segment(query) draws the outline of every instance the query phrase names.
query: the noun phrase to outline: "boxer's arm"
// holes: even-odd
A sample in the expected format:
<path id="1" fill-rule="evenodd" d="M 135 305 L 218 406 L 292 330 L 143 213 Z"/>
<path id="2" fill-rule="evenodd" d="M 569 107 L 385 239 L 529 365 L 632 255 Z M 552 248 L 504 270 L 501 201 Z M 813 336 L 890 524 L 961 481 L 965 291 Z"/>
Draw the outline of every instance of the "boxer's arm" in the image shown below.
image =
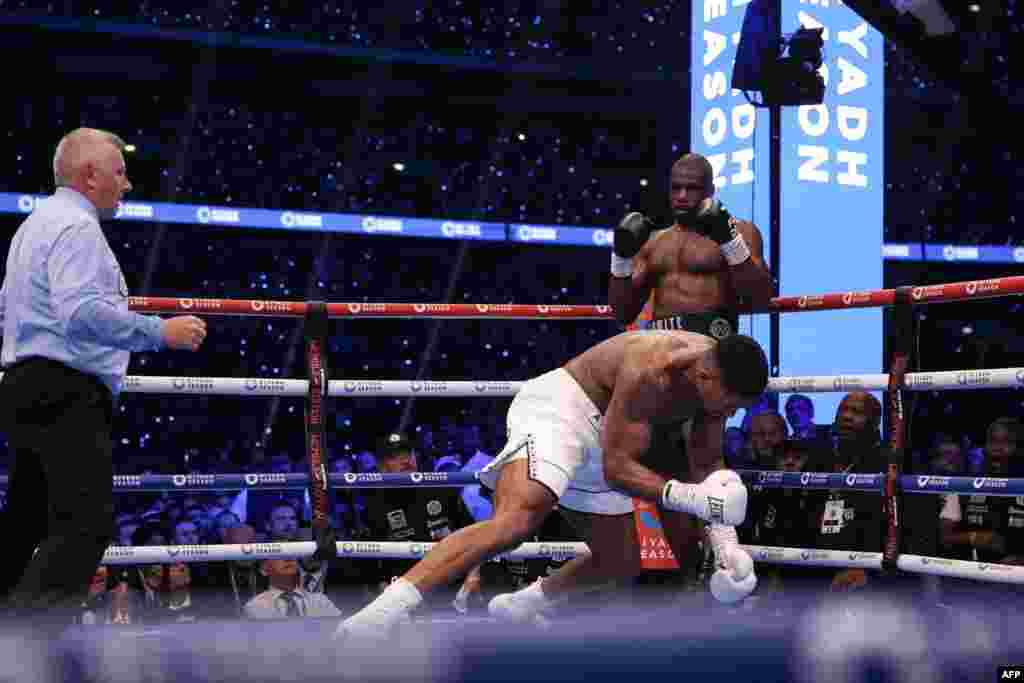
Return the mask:
<path id="1" fill-rule="evenodd" d="M 687 456 L 690 462 L 691 474 L 694 482 L 702 481 L 713 472 L 726 467 L 724 456 L 724 439 L 725 419 L 706 415 L 699 415 L 694 418 L 687 442 Z"/>
<path id="2" fill-rule="evenodd" d="M 651 293 L 655 279 L 650 269 L 649 254 L 649 241 L 633 259 L 634 263 L 633 274 L 629 277 L 618 277 L 614 275 L 609 275 L 609 285 L 608 300 L 615 313 L 616 320 L 623 325 L 629 325 L 639 316 Z"/>
<path id="3" fill-rule="evenodd" d="M 651 445 L 651 428 L 647 419 L 652 401 L 656 401 L 658 392 L 645 377 L 646 373 L 643 369 L 633 366 L 627 359 L 617 376 L 614 390 L 606 412 L 603 431 L 601 436 L 605 477 L 610 486 L 637 497 L 656 502 L 660 501 L 667 480 L 638 461 Z"/>
<path id="4" fill-rule="evenodd" d="M 769 270 L 764 260 L 763 238 L 759 230 L 753 223 L 746 221 L 736 221 L 736 229 L 748 246 L 751 257 L 736 265 L 729 266 L 728 270 L 734 291 L 746 304 L 755 309 L 764 309 L 775 294 L 773 281 Z"/>

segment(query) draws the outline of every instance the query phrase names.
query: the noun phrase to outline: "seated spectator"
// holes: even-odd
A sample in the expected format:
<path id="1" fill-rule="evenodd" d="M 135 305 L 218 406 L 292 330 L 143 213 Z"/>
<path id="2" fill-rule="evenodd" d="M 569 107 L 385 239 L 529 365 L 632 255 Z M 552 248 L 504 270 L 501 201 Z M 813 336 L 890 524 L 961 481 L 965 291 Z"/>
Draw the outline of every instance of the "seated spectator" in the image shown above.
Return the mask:
<path id="1" fill-rule="evenodd" d="M 244 615 L 251 619 L 267 619 L 313 617 L 339 617 L 343 614 L 323 593 L 306 591 L 301 584 L 299 563 L 292 559 L 270 559 L 261 563 L 260 572 L 269 581 L 269 588 L 255 596 L 244 605 Z"/>
<path id="2" fill-rule="evenodd" d="M 258 561 L 240 560 L 208 563 L 202 578 L 206 612 L 210 614 L 225 617 L 236 617 L 242 615 L 244 605 L 261 591 L 265 589 L 265 579 L 259 572 Z M 257 542 L 256 533 L 252 526 L 242 524 L 225 529 L 222 543 L 236 545 L 251 544 Z"/>
<path id="3" fill-rule="evenodd" d="M 280 501 L 271 508 L 269 516 L 265 526 L 267 535 L 270 541 L 281 542 L 292 542 L 313 540 L 310 528 L 300 528 L 298 522 L 298 515 L 294 507 L 286 501 Z M 298 561 L 300 585 L 307 593 L 323 593 L 328 567 L 327 563 L 308 557 Z"/>
<path id="4" fill-rule="evenodd" d="M 740 428 L 734 427 L 729 427 L 725 430 L 724 437 L 724 454 L 726 461 L 728 467 L 732 469 L 743 469 L 753 464 L 747 454 L 747 444 L 746 437 Z"/>
<path id="5" fill-rule="evenodd" d="M 750 429 L 749 448 L 755 468 L 772 469 L 777 468 L 788 433 L 788 428 L 785 420 L 778 412 L 763 412 L 753 415 L 750 421 Z"/>
<path id="6" fill-rule="evenodd" d="M 959 495 L 949 494 L 943 497 L 943 506 L 940 514 L 941 544 L 947 556 L 959 559 L 981 562 L 1002 562 L 1008 557 L 1015 557 L 1024 554 L 1024 506 L 1019 506 L 1016 498 L 978 494 Z M 1018 469 L 1017 442 L 1021 430 L 1019 422 L 1010 418 L 999 418 L 988 427 L 985 448 L 986 475 L 1000 477 Z"/>
<path id="7" fill-rule="evenodd" d="M 218 543 L 228 543 L 227 539 L 227 532 L 242 525 L 241 521 L 237 515 L 229 510 L 226 510 L 218 515 L 215 522 L 216 538 Z"/>
<path id="8" fill-rule="evenodd" d="M 875 492 L 844 490 L 808 491 L 809 529 L 809 547 L 826 549 L 879 552 L 882 548 L 882 498 Z M 810 471 L 853 473 L 880 473 L 887 459 L 880 438 L 881 406 L 877 398 L 865 392 L 854 392 L 845 396 L 838 407 L 835 423 L 836 442 L 833 449 L 816 451 L 807 466 Z M 823 569 L 814 573 L 830 583 L 830 590 L 839 592 L 863 588 L 874 574 L 861 568 L 839 570 Z M 793 433 L 800 433 L 799 426 L 804 425 L 798 418 Z"/>
<path id="9" fill-rule="evenodd" d="M 939 521 L 939 537 L 943 556 L 976 562 L 1024 565 L 1024 505 L 1020 504 L 1022 498 L 979 494 L 949 494 L 943 497 Z M 990 425 L 986 433 L 985 456 L 986 470 L 981 474 L 999 477 L 1018 470 L 1017 442 L 1021 433 L 1020 421 L 1010 418 L 999 418 Z M 973 581 L 942 577 L 943 602 L 955 602 L 964 598 L 971 600 L 981 593 L 1002 593 L 1007 587 L 997 585 L 982 585 Z"/>
<path id="10" fill-rule="evenodd" d="M 82 605 L 82 612 L 77 619 L 82 625 L 105 624 L 132 624 L 133 615 L 137 615 L 137 598 L 133 598 L 126 582 L 115 579 L 115 572 L 111 572 L 106 565 L 99 565 L 89 586 L 85 600 Z"/>
<path id="11" fill-rule="evenodd" d="M 1019 477 L 1024 476 L 1024 464 L 1018 456 L 1018 447 L 1022 430 L 1021 422 L 1017 419 L 1004 417 L 994 421 L 987 430 L 984 451 L 989 473 L 995 476 L 1008 477 Z"/>
<path id="12" fill-rule="evenodd" d="M 474 523 L 456 489 L 415 487 L 417 488 L 367 489 L 364 493 L 367 509 L 366 521 L 374 540 L 431 542 L 441 540 L 457 529 Z M 408 437 L 401 433 L 393 433 L 381 440 L 377 450 L 377 461 L 383 473 L 418 472 L 417 452 Z M 416 560 L 381 560 L 376 563 L 377 581 L 382 590 L 395 577 L 401 576 L 414 564 Z M 426 601 L 435 604 L 450 602 L 462 584 L 476 592 L 479 588 L 479 568 L 464 577 L 458 577 L 448 591 L 438 591 L 435 597 Z"/>
<path id="13" fill-rule="evenodd" d="M 199 545 L 200 541 L 199 530 L 195 523 L 188 519 L 182 519 L 174 526 L 174 545 Z"/>
<path id="14" fill-rule="evenodd" d="M 811 441 L 815 443 L 815 447 L 824 447 L 829 440 L 829 426 L 814 424 L 815 413 L 813 401 L 807 396 L 802 394 L 792 394 L 785 403 L 785 416 L 792 430 L 791 438 Z"/>
<path id="15" fill-rule="evenodd" d="M 141 621 L 148 623 L 177 623 L 197 621 L 201 614 L 200 606 L 193 601 L 191 589 L 191 568 L 185 563 L 150 565 L 143 569 L 143 587 L 145 598 L 141 612 Z"/>
<path id="16" fill-rule="evenodd" d="M 132 545 L 132 536 L 141 525 L 143 523 L 137 518 L 129 516 L 118 523 L 117 532 L 112 542 L 113 545 L 124 546 L 128 546 Z"/>
<path id="17" fill-rule="evenodd" d="M 356 458 L 356 468 L 358 473 L 369 473 L 378 471 L 378 464 L 377 459 L 371 451 L 365 451 L 358 454 Z"/>
<path id="18" fill-rule="evenodd" d="M 928 470 L 931 474 L 950 476 L 957 476 L 965 473 L 965 459 L 962 445 L 951 435 L 947 433 L 938 433 L 935 438 L 930 453 Z"/>
<path id="19" fill-rule="evenodd" d="M 493 513 L 493 504 L 489 496 L 482 496 L 480 484 L 471 484 L 463 487 L 460 494 L 464 503 L 474 520 L 478 522 L 490 518 Z M 477 473 L 493 460 L 494 456 L 481 452 L 473 457 L 462 467 L 460 471 Z"/>
<path id="20" fill-rule="evenodd" d="M 738 531 L 741 542 L 757 545 L 804 548 L 813 546 L 812 535 L 808 521 L 810 514 L 810 491 L 801 489 L 760 487 L 755 484 L 750 487 L 747 518 Z M 767 564 L 758 565 L 757 571 L 759 578 L 759 593 L 777 593 L 789 579 L 795 582 L 813 573 L 803 567 Z M 774 467 L 768 468 L 791 472 L 804 472 L 812 451 L 807 441 L 790 439 L 777 448 L 778 458 Z"/>

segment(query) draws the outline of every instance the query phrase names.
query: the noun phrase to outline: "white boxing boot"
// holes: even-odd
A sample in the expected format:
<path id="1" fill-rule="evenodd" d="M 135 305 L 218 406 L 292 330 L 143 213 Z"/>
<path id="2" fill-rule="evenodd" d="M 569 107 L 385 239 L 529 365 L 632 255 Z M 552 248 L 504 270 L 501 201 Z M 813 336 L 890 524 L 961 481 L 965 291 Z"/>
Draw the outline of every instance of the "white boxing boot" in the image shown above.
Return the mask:
<path id="1" fill-rule="evenodd" d="M 506 622 L 524 624 L 533 624 L 540 628 L 545 629 L 550 627 L 550 622 L 546 613 L 558 603 L 546 597 L 541 587 L 542 579 L 537 579 L 534 583 L 516 592 L 500 594 L 491 599 L 488 605 L 488 610 L 491 616 Z"/>
<path id="2" fill-rule="evenodd" d="M 358 612 L 342 622 L 335 631 L 334 638 L 344 640 L 348 643 L 355 644 L 364 643 L 371 644 L 386 639 L 397 624 L 410 621 L 409 613 L 422 603 L 422 596 L 414 585 L 403 579 L 398 579 L 387 587 L 375 600 Z"/>

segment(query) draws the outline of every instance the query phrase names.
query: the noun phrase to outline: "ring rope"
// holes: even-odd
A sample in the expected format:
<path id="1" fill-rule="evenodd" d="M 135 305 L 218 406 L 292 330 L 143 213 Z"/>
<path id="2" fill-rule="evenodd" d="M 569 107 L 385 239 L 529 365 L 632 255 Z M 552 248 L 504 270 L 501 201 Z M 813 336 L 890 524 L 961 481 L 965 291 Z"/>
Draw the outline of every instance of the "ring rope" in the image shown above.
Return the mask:
<path id="1" fill-rule="evenodd" d="M 343 302 L 326 304 L 328 318 L 405 318 L 438 319 L 481 318 L 494 319 L 614 319 L 610 305 L 488 304 L 399 303 Z M 249 300 L 156 297 L 129 297 L 129 306 L 132 311 L 150 313 L 181 313 L 273 317 L 304 317 L 309 304 L 297 301 Z M 998 278 L 909 287 L 913 304 L 925 304 L 996 298 L 1024 294 L 1024 275 Z M 761 312 L 796 312 L 880 307 L 895 305 L 896 289 L 882 289 L 773 298 Z"/>
<path id="2" fill-rule="evenodd" d="M 302 490 L 310 486 L 310 475 L 302 473 L 250 473 L 239 474 L 113 475 L 112 484 L 114 493 L 157 492 L 201 492 L 236 491 L 244 488 L 255 490 Z M 744 481 L 755 487 L 781 489 L 826 490 L 854 490 L 880 493 L 885 479 L 885 473 L 782 472 L 777 470 L 736 470 Z M 1013 478 L 927 475 L 900 475 L 899 486 L 904 492 L 922 494 L 981 494 L 991 496 L 1013 497 L 1024 495 L 1024 478 Z M 479 483 L 475 472 L 415 472 L 411 473 L 364 473 L 328 474 L 328 487 L 335 489 L 409 488 L 423 487 L 432 488 L 467 486 Z M 0 477 L 0 489 L 8 485 L 9 477 L 4 475 Z"/>
<path id="3" fill-rule="evenodd" d="M 308 393 L 308 381 L 299 379 L 149 376 L 128 375 L 121 388 L 124 393 L 247 396 L 305 397 Z M 521 388 L 525 381 L 401 380 L 336 379 L 328 381 L 328 397 L 486 397 L 505 398 L 514 396 Z M 907 373 L 904 389 L 910 391 L 971 390 L 998 388 L 1024 388 L 1024 368 L 1002 368 L 994 369 Z M 826 393 L 855 391 L 885 391 L 888 386 L 889 374 L 848 374 L 832 376 L 798 376 L 771 378 L 766 393 Z"/>
<path id="4" fill-rule="evenodd" d="M 294 542 L 256 542 L 248 544 L 185 545 L 157 546 L 109 546 L 102 557 L 101 564 L 122 565 L 176 563 L 200 563 L 214 561 L 254 561 L 270 559 L 292 559 L 312 557 L 318 546 L 312 541 Z M 338 559 L 419 559 L 437 544 L 432 542 L 344 541 L 336 543 Z M 584 543 L 547 542 L 528 542 L 489 560 L 495 563 L 503 559 L 518 560 L 544 558 L 567 559 L 589 551 Z"/>
<path id="5" fill-rule="evenodd" d="M 316 542 L 266 542 L 249 544 L 109 547 L 103 556 L 102 563 L 108 565 L 123 565 L 179 563 L 199 563 L 215 561 L 260 561 L 268 559 L 294 559 L 310 557 L 316 552 Z M 765 564 L 847 568 L 881 569 L 882 553 L 750 545 L 741 545 L 756 562 Z M 995 563 L 984 563 L 916 555 L 900 555 L 896 567 L 906 572 L 1003 583 L 1024 584 L 1024 567 Z M 344 559 L 420 559 L 437 543 L 370 541 L 346 541 L 336 543 L 338 557 Z M 489 561 L 537 559 L 541 558 L 568 559 L 589 551 L 584 543 L 546 543 L 530 542 L 495 557 Z"/>

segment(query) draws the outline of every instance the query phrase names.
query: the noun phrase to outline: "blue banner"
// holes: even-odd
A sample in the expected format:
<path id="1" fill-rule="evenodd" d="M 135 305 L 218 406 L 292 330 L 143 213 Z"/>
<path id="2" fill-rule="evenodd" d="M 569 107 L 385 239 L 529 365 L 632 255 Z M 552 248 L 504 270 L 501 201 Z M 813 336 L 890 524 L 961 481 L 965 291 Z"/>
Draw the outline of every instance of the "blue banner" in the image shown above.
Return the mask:
<path id="1" fill-rule="evenodd" d="M 738 470 L 737 472 L 747 484 L 768 488 L 821 489 L 842 489 L 867 491 L 881 493 L 885 475 L 870 473 L 865 474 L 841 473 L 797 472 Z"/>
<path id="2" fill-rule="evenodd" d="M 115 220 L 227 226 L 252 229 L 274 229 L 403 236 L 465 240 L 506 241 L 507 224 L 369 215 L 285 211 L 264 209 L 132 201 L 125 201 L 120 204 L 115 216 Z M 44 196 L 7 193 L 0 193 L 0 213 L 30 213 Z"/>
<path id="3" fill-rule="evenodd" d="M 884 37 L 849 7 L 839 2 L 808 3 L 797 0 L 782 0 L 782 32 L 787 35 L 802 27 L 823 29 L 823 64 L 820 71 L 826 87 L 823 104 L 782 108 L 781 127 L 781 296 L 798 296 L 816 292 L 865 291 L 883 288 L 882 260 L 877 256 L 883 243 L 884 163 Z M 822 312 L 812 316 L 780 316 L 780 374 L 797 376 L 834 374 L 837 357 L 846 365 L 876 372 L 883 369 L 882 308 Z M 841 394 L 811 396 L 816 424 L 831 424 L 835 418 Z M 779 395 L 780 404 L 784 404 L 788 395 Z"/>
<path id="4" fill-rule="evenodd" d="M 716 196 L 733 216 L 753 222 L 762 232 L 765 259 L 770 264 L 775 248 L 770 239 L 769 144 L 769 114 L 766 109 L 754 107 L 742 92 L 731 88 L 732 74 L 748 0 L 692 2 L 690 100 L 691 114 L 690 149 L 706 157 L 712 166 Z M 740 318 L 740 332 L 754 337 L 770 356 L 770 321 L 768 315 L 751 315 Z M 729 425 L 739 425 L 741 414 L 729 420 Z"/>
<path id="5" fill-rule="evenodd" d="M 612 231 L 607 229 L 557 225 L 521 224 L 510 224 L 508 234 L 509 240 L 515 242 L 566 245 L 609 247 L 612 240 Z"/>
<path id="6" fill-rule="evenodd" d="M 1024 479 L 1015 479 L 984 477 L 970 477 L 956 476 L 952 477 L 929 475 L 903 475 L 900 480 L 902 491 L 909 493 L 960 493 L 967 494 L 1005 496 L 1019 496 L 1024 495 Z"/>
<path id="7" fill-rule="evenodd" d="M 610 247 L 613 232 L 605 228 L 581 226 L 494 223 L 365 215 L 283 211 L 251 208 L 247 209 L 136 201 L 121 203 L 115 220 L 210 225 L 231 225 L 246 229 L 279 229 L 446 239 L 463 239 L 483 241 L 508 241 L 539 244 Z M 882 245 L 881 260 L 904 261 L 937 261 L 1000 264 L 1024 263 L 1024 247 L 940 245 L 926 245 L 924 252 L 920 244 L 894 244 Z M 0 193 L 0 213 L 29 214 L 44 195 Z M 742 204 L 742 195 L 732 205 Z"/>
<path id="8" fill-rule="evenodd" d="M 164 475 L 114 475 L 112 484 L 115 493 L 150 491 L 215 491 L 249 489 L 276 490 L 287 489 L 306 489 L 310 484 L 310 476 L 306 474 L 284 473 L 254 473 L 250 474 L 186 474 Z M 342 489 L 357 488 L 446 487 L 456 487 L 479 483 L 474 472 L 436 473 L 432 471 L 397 474 L 364 473 L 334 474 L 328 475 L 329 487 Z M 6 488 L 10 479 L 6 476 L 0 476 L 0 488 Z"/>

